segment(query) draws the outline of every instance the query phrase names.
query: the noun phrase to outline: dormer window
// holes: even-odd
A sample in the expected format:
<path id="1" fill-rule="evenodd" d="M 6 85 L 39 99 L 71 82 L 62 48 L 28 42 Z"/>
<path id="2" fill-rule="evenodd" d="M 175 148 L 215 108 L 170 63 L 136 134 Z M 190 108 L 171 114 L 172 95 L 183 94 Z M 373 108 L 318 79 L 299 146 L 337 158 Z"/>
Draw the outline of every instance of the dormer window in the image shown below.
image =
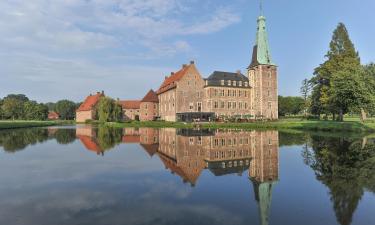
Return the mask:
<path id="1" fill-rule="evenodd" d="M 248 82 L 245 82 L 245 87 L 248 87 Z"/>
<path id="2" fill-rule="evenodd" d="M 228 86 L 231 86 L 231 81 L 229 79 L 228 84 Z"/>
<path id="3" fill-rule="evenodd" d="M 239 81 L 239 86 L 242 87 L 242 81 Z"/>
<path id="4" fill-rule="evenodd" d="M 225 82 L 224 80 L 221 80 L 221 85 L 224 86 Z"/>
<path id="5" fill-rule="evenodd" d="M 233 81 L 233 86 L 236 86 L 236 81 Z"/>

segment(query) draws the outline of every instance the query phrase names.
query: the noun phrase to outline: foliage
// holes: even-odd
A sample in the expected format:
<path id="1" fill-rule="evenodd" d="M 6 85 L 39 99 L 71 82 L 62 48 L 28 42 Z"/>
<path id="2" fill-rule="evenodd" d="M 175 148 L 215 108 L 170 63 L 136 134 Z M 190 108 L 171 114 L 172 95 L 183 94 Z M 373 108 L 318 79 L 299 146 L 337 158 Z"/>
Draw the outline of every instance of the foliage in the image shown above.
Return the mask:
<path id="1" fill-rule="evenodd" d="M 25 95 L 19 94 L 18 95 L 14 94 L 10 94 L 2 100 L 0 105 L 1 109 L 1 119 L 24 120 L 46 120 L 48 116 L 48 108 L 46 105 L 38 103 L 34 101 L 30 101 Z"/>
<path id="2" fill-rule="evenodd" d="M 308 79 L 304 79 L 302 82 L 302 85 L 300 89 L 300 92 L 304 101 L 304 116 L 306 117 L 307 115 L 308 109 L 310 106 L 310 93 L 312 88 L 311 83 Z"/>
<path id="3" fill-rule="evenodd" d="M 24 103 L 23 108 L 24 112 L 23 117 L 23 119 L 30 120 L 45 120 L 48 116 L 48 111 L 49 111 L 47 106 L 43 104 L 38 104 L 37 102 L 33 101 L 28 101 Z"/>
<path id="4" fill-rule="evenodd" d="M 330 189 L 331 198 L 338 222 L 344 225 L 349 225 L 352 221 L 352 217 L 365 190 L 369 190 L 375 193 L 374 185 L 375 181 L 375 147 L 374 142 L 371 142 L 365 138 L 360 140 L 348 138 L 329 138 L 321 136 L 311 136 L 311 142 L 312 150 L 306 148 L 304 154 L 306 164 L 310 166 L 315 172 L 318 179 Z"/>
<path id="5" fill-rule="evenodd" d="M 118 122 L 122 120 L 122 107 L 114 100 L 108 97 L 102 97 L 99 102 L 98 107 L 98 118 L 101 123 L 108 122 Z"/>
<path id="6" fill-rule="evenodd" d="M 122 142 L 123 130 L 117 128 L 105 126 L 99 126 L 98 130 L 97 131 L 97 142 L 100 147 L 102 151 L 108 150 L 114 148 L 114 147 Z"/>
<path id="7" fill-rule="evenodd" d="M 59 115 L 61 120 L 74 120 L 75 116 L 75 112 L 77 108 L 76 102 L 75 104 L 74 102 L 67 100 L 59 100 L 55 105 L 54 109 Z"/>
<path id="8" fill-rule="evenodd" d="M 291 115 L 296 115 L 301 113 L 304 109 L 305 104 L 305 100 L 303 98 L 299 97 L 287 97 L 279 96 L 279 101 L 278 99 L 279 105 L 279 114 L 280 116 Z"/>
<path id="9" fill-rule="evenodd" d="M 54 136 L 59 144 L 69 144 L 75 141 L 76 137 L 76 130 L 74 129 L 58 129 L 54 135 Z"/>
<path id="10" fill-rule="evenodd" d="M 360 58 L 354 47 L 354 46 L 349 37 L 348 32 L 344 24 L 340 23 L 337 27 L 333 34 L 332 40 L 330 44 L 330 49 L 326 55 L 327 60 L 325 62 L 315 69 L 314 76 L 310 81 L 313 85 L 311 108 L 310 107 L 311 112 L 317 115 L 330 113 L 334 115 L 340 113 L 342 114 L 346 108 L 355 107 L 355 106 L 351 104 L 355 101 L 348 102 L 344 104 L 341 104 L 338 98 L 343 94 L 334 89 L 335 88 L 340 87 L 342 78 L 339 77 L 347 74 L 346 78 L 350 80 L 355 79 L 353 77 L 359 74 L 360 68 Z M 351 83 L 362 82 L 360 79 Z"/>

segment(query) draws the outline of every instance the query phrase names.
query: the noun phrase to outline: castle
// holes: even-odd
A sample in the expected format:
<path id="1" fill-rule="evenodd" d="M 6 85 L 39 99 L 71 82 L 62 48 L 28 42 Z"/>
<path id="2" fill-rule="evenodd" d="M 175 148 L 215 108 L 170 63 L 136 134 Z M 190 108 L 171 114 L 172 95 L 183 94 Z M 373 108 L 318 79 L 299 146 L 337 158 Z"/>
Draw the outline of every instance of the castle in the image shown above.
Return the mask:
<path id="1" fill-rule="evenodd" d="M 251 120 L 278 120 L 278 95 L 277 66 L 272 62 L 266 28 L 266 18 L 263 16 L 259 16 L 257 22 L 257 28 L 256 41 L 253 47 L 252 59 L 247 69 L 246 76 L 239 71 L 234 73 L 228 72 L 215 71 L 207 79 L 203 78 L 193 60 L 188 64 L 184 64 L 179 71 L 173 72 L 167 76 L 156 92 L 150 90 L 142 100 L 120 101 L 124 114 L 124 120 L 132 120 L 149 121 L 154 120 L 190 122 L 195 121 L 213 121 L 220 118 L 252 119 Z M 100 97 L 105 93 L 98 93 L 88 97 L 77 111 L 76 118 L 77 122 L 95 119 L 95 107 Z"/>

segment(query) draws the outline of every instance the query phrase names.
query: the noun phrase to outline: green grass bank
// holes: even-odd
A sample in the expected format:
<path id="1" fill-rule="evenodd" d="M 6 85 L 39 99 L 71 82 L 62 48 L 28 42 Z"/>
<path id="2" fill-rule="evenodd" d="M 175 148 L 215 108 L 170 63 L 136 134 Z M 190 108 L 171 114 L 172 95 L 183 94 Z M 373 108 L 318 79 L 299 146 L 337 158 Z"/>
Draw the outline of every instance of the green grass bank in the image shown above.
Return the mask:
<path id="1" fill-rule="evenodd" d="M 291 130 L 325 131 L 338 132 L 375 132 L 375 121 L 371 121 L 364 123 L 357 121 L 336 122 L 334 121 L 318 121 L 296 120 L 287 119 L 271 122 L 240 123 L 208 123 L 200 124 L 201 128 L 224 129 L 277 129 L 282 130 L 286 129 Z M 140 122 L 132 121 L 134 122 L 116 123 L 107 123 L 106 125 L 114 127 L 124 128 L 125 127 L 139 127 L 162 128 L 192 128 L 195 126 L 192 124 L 181 123 L 175 122 Z"/>
<path id="2" fill-rule="evenodd" d="M 9 129 L 22 128 L 41 127 L 52 126 L 61 125 L 65 125 L 74 124 L 74 122 L 72 121 L 1 121 L 0 119 L 0 130 L 3 129 Z"/>

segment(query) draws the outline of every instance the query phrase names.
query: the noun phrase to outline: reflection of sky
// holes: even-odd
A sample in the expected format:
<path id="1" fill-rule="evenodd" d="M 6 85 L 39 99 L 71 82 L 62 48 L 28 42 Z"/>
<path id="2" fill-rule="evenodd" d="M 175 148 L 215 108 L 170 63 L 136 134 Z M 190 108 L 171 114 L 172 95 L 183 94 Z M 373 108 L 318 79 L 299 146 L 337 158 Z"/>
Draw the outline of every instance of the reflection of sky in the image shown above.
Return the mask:
<path id="1" fill-rule="evenodd" d="M 242 177 L 235 175 L 215 177 L 207 170 L 203 171 L 195 187 L 183 183 L 181 178 L 170 173 L 156 156 L 152 158 L 138 144 L 122 144 L 105 153 L 104 158 L 86 150 L 78 140 L 68 145 L 57 145 L 55 140 L 50 140 L 44 143 L 28 147 L 22 151 L 12 154 L 0 150 L 0 224 L 13 225 L 26 225 L 33 224 L 42 225 L 109 224 L 113 225 L 132 224 L 164 224 L 251 224 L 258 225 L 259 217 L 252 184 L 245 172 Z M 280 181 L 274 186 L 270 224 L 310 225 L 323 224 L 337 224 L 327 188 L 316 179 L 312 170 L 304 164 L 301 155 L 301 147 L 283 147 L 280 151 Z M 366 193 L 355 214 L 353 225 L 369 225 L 375 223 L 375 216 L 372 212 L 375 208 L 374 194 Z"/>

